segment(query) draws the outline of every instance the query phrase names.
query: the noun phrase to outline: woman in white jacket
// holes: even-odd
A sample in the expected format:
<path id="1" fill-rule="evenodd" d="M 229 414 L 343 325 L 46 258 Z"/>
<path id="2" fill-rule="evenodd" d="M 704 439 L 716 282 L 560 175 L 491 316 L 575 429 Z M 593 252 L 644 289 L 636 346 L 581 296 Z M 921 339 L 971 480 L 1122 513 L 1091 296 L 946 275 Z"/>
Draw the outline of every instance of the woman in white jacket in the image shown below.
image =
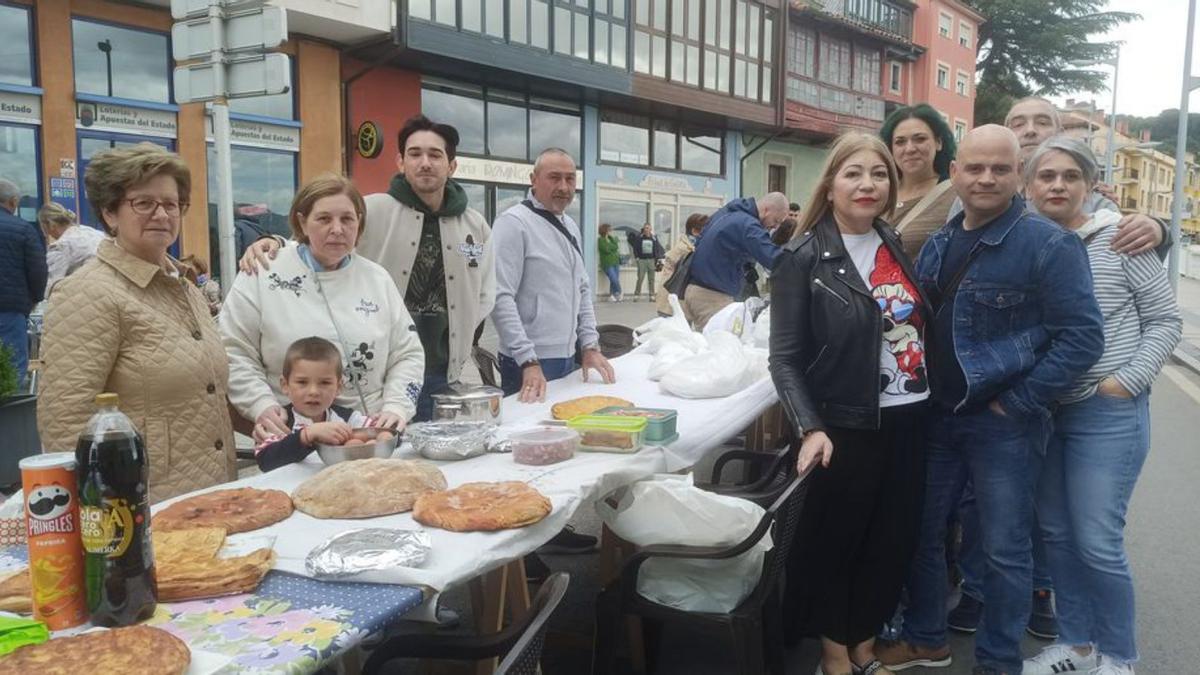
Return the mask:
<path id="1" fill-rule="evenodd" d="M 325 175 L 307 184 L 297 193 L 288 216 L 297 244 L 282 249 L 268 272 L 252 276 L 239 273 L 221 310 L 219 324 L 230 367 L 229 399 L 240 415 L 255 422 L 255 440 L 288 432 L 280 378 L 286 350 L 297 339 L 316 335 L 337 344 L 344 359 L 344 387 L 336 403 L 358 410 L 372 417 L 377 425 L 401 429 L 414 414 L 423 379 L 424 354 L 410 316 L 392 278 L 381 266 L 353 253 L 364 226 L 364 200 L 355 187 L 343 176 Z"/>

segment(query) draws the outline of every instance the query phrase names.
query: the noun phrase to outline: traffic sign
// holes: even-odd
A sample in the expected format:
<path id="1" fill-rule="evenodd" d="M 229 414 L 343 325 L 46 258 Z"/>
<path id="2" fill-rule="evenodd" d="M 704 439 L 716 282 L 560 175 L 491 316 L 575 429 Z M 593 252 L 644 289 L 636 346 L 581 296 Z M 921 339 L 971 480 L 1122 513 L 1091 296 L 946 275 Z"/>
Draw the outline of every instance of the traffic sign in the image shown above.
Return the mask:
<path id="1" fill-rule="evenodd" d="M 274 6 L 264 6 L 238 13 L 224 12 L 224 19 L 211 19 L 207 16 L 173 24 L 172 32 L 173 57 L 178 62 L 206 57 L 214 51 L 233 53 L 276 48 L 287 39 L 287 28 L 286 13 L 282 8 Z M 223 42 L 214 26 L 215 21 L 223 23 Z"/>
<path id="2" fill-rule="evenodd" d="M 263 6 L 265 0 L 171 0 L 171 10 L 173 19 L 179 21 L 208 16 L 211 7 L 216 7 L 231 11 L 245 10 Z"/>
<path id="3" fill-rule="evenodd" d="M 224 64 L 202 63 L 179 67 L 174 70 L 174 89 L 177 103 L 208 101 L 221 97 L 238 98 L 285 93 L 291 89 L 291 67 L 288 55 L 279 53 L 257 55 L 227 60 Z M 220 70 L 222 65 L 224 70 L 224 84 L 221 80 Z"/>

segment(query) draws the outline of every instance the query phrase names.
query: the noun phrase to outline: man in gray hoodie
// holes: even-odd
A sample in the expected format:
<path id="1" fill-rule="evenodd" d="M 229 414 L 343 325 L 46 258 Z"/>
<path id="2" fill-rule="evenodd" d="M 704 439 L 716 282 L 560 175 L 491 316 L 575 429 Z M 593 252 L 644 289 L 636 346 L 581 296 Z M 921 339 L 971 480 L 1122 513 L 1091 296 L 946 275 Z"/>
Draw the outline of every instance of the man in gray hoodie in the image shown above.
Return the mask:
<path id="1" fill-rule="evenodd" d="M 497 289 L 492 318 L 499 337 L 499 363 L 503 390 L 507 396 L 519 392 L 521 402 L 541 401 L 545 397 L 547 381 L 561 378 L 575 370 L 575 355 L 580 350 L 584 381 L 592 368 L 598 371 L 606 384 L 615 381 L 614 369 L 600 352 L 589 279 L 589 270 L 583 263 L 580 228 L 565 211 L 575 197 L 576 165 L 568 153 L 555 147 L 542 152 L 535 161 L 528 198 L 499 215 L 493 223 L 492 242 L 495 258 Z"/>

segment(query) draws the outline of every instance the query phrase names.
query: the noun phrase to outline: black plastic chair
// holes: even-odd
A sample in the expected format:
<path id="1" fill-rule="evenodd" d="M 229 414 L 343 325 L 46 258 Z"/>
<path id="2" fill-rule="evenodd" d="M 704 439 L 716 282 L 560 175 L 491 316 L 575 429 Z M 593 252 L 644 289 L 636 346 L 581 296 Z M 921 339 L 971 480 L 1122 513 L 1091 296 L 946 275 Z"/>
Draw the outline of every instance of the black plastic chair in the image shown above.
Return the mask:
<path id="1" fill-rule="evenodd" d="M 696 484 L 701 488 L 714 493 L 742 497 L 765 507 L 769 506 L 780 492 L 796 475 L 796 457 L 789 445 L 785 445 L 771 452 L 750 451 L 738 449 L 727 451 L 717 458 L 713 465 L 711 483 Z M 730 462 L 736 460 L 742 461 L 755 477 L 744 483 L 728 483 L 722 482 L 724 470 Z"/>
<path id="2" fill-rule="evenodd" d="M 599 593 L 598 599 L 592 675 L 606 675 L 615 672 L 617 640 L 626 615 L 636 615 L 652 621 L 669 622 L 710 633 L 722 633 L 731 637 L 737 657 L 738 672 L 744 675 L 784 674 L 783 628 L 781 582 L 807 489 L 803 476 L 797 476 L 778 490 L 770 506 L 754 531 L 742 541 L 730 547 L 703 547 L 668 545 L 651 546 L 640 549 L 627 560 L 618 578 Z M 753 591 L 731 612 L 723 614 L 681 611 L 646 599 L 637 593 L 637 581 L 641 566 L 650 558 L 668 558 L 702 560 L 722 560 L 732 558 L 752 549 L 770 531 L 774 545 L 765 555 L 762 573 Z"/>
<path id="3" fill-rule="evenodd" d="M 618 357 L 628 353 L 634 348 L 634 332 L 632 328 L 618 324 L 605 324 L 597 327 L 601 352 L 606 358 L 610 359 Z"/>
<path id="4" fill-rule="evenodd" d="M 523 620 L 516 622 L 495 634 L 478 636 L 470 635 L 431 635 L 427 633 L 406 634 L 389 638 L 371 653 L 362 670 L 367 675 L 378 673 L 391 660 L 409 658 L 445 660 L 480 660 L 503 657 L 494 673 L 501 675 L 536 675 L 543 649 L 548 620 L 563 598 L 569 584 L 569 574 L 562 572 L 551 575 L 542 585 Z"/>
<path id="5" fill-rule="evenodd" d="M 499 367 L 497 357 L 487 350 L 476 345 L 472 349 L 472 358 L 479 372 L 482 383 L 488 386 L 495 387 L 499 387 L 498 378 Z"/>

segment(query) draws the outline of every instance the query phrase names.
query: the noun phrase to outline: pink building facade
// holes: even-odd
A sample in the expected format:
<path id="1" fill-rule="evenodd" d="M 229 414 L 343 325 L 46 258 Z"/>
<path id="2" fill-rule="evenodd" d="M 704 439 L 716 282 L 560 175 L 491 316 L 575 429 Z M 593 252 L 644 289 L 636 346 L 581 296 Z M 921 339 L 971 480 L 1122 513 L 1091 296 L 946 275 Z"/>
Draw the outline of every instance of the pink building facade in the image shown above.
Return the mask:
<path id="1" fill-rule="evenodd" d="M 925 50 L 911 67 L 911 77 L 908 83 L 912 88 L 909 100 L 913 103 L 928 103 L 940 112 L 959 139 L 974 125 L 973 112 L 975 97 L 975 67 L 978 48 L 979 28 L 985 18 L 965 3 L 955 0 L 916 0 L 917 10 L 914 15 L 913 42 Z"/>

